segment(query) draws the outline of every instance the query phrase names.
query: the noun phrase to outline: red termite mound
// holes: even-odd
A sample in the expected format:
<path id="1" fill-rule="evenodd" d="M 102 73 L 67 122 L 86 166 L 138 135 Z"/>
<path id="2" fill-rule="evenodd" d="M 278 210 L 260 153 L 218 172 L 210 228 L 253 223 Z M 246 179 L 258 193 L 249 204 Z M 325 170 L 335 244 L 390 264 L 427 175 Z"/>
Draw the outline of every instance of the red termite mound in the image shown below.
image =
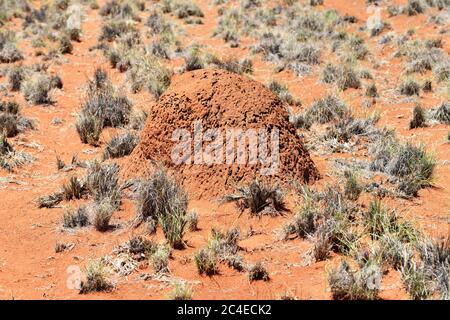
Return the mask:
<path id="1" fill-rule="evenodd" d="M 210 69 L 192 71 L 174 77 L 170 86 L 165 93 L 150 111 L 139 143 L 125 165 L 124 174 L 126 178 L 141 178 L 150 174 L 159 166 L 164 166 L 174 173 L 189 192 L 201 196 L 214 197 L 233 190 L 237 186 L 248 182 L 254 178 L 260 178 L 284 185 L 294 181 L 309 183 L 319 178 L 318 172 L 294 127 L 289 123 L 287 110 L 281 101 L 265 86 L 247 77 L 221 70 Z M 269 158 L 278 162 L 272 162 L 273 172 L 263 172 L 269 165 L 264 165 L 257 159 L 238 162 L 238 150 L 236 146 L 229 149 L 233 140 L 237 145 L 237 140 L 227 138 L 227 132 L 236 132 L 241 129 L 244 134 L 252 133 L 252 129 L 258 140 L 262 137 L 262 132 L 267 132 L 267 144 Z M 218 158 L 214 158 L 217 163 L 208 163 L 206 155 L 208 148 L 214 145 L 211 141 L 216 142 Z M 194 124 L 201 125 L 204 143 L 200 145 L 194 131 Z M 255 140 L 244 139 L 245 143 L 243 150 L 248 156 Z M 191 163 L 178 163 L 180 153 L 173 151 L 177 148 Z M 184 134 L 187 149 L 180 149 L 181 144 L 177 133 Z M 277 139 L 273 135 L 278 132 L 278 158 L 273 143 Z M 257 145 L 257 156 L 263 155 L 263 143 Z M 215 129 L 214 135 L 207 142 L 208 129 Z M 220 148 L 219 134 L 222 138 L 224 148 Z M 194 144 L 203 147 L 194 149 Z M 203 151 L 204 158 L 198 150 Z"/>

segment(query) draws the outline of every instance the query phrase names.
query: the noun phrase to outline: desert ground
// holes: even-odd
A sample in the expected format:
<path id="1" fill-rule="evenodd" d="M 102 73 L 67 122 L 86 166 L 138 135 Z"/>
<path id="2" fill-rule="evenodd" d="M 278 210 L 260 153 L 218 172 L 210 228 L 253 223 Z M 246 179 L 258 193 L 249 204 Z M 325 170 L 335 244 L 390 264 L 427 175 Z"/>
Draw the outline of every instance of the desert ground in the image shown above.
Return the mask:
<path id="1" fill-rule="evenodd" d="M 345 300 L 402 299 L 450 299 L 450 4 L 448 0 L 91 0 L 0 0 L 0 299 L 341 299 Z M 207 129 L 268 130 L 279 134 L 277 166 L 274 174 L 265 174 L 260 162 L 207 163 L 205 154 L 198 162 L 173 163 L 174 131 L 191 132 L 197 120 Z"/>

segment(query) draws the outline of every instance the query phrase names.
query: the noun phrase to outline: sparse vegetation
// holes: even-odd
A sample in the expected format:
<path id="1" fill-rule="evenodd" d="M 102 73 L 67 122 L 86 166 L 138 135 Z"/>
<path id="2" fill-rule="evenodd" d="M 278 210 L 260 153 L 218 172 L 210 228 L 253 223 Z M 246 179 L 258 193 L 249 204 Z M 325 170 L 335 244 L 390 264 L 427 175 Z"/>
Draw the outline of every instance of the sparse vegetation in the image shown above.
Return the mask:
<path id="1" fill-rule="evenodd" d="M 88 264 L 85 271 L 85 280 L 81 282 L 80 287 L 80 294 L 86 294 L 92 292 L 97 292 L 108 291 L 113 290 L 114 286 L 108 279 L 107 275 L 107 271 L 102 261 L 93 261 Z"/>
<path id="2" fill-rule="evenodd" d="M 172 290 L 169 295 L 169 299 L 174 300 L 191 300 L 192 298 L 192 287 L 185 283 L 186 282 L 176 281 Z"/>
<path id="3" fill-rule="evenodd" d="M 269 276 L 268 272 L 261 262 L 257 262 L 256 264 L 252 265 L 248 268 L 248 277 L 249 281 L 255 281 L 260 280 L 267 281 L 269 280 Z"/>
<path id="4" fill-rule="evenodd" d="M 175 248 L 179 248 L 184 246 L 183 238 L 187 222 L 185 218 L 188 200 L 186 192 L 181 187 L 174 179 L 167 174 L 164 170 L 160 169 L 149 179 L 141 184 L 138 194 L 137 216 L 135 219 L 135 225 L 141 224 L 142 222 L 153 223 L 157 222 L 162 228 L 165 236 L 171 246 Z"/>
<path id="5" fill-rule="evenodd" d="M 104 159 L 117 158 L 129 155 L 135 148 L 139 141 L 139 137 L 132 133 L 125 133 L 125 134 L 114 136 L 107 144 L 103 156 Z"/>
<path id="6" fill-rule="evenodd" d="M 374 261 L 369 261 L 358 270 L 356 271 L 351 270 L 350 266 L 346 261 L 342 261 L 339 268 L 332 270 L 328 273 L 328 282 L 332 291 L 333 299 L 338 300 L 373 300 L 377 299 L 380 288 L 382 273 L 378 264 Z"/>
<path id="7" fill-rule="evenodd" d="M 412 129 L 426 126 L 426 122 L 425 113 L 423 109 L 422 109 L 420 105 L 416 105 L 413 111 L 412 120 L 410 121 L 409 128 Z"/>
<path id="8" fill-rule="evenodd" d="M 118 90 L 112 86 L 106 74 L 103 70 L 99 69 L 95 72 L 93 79 L 89 81 L 87 97 L 82 105 L 81 111 L 77 117 L 76 128 L 82 142 L 94 145 L 98 144 L 103 127 L 118 127 L 123 126 L 129 122 L 132 105 L 126 96 L 118 92 Z"/>
<path id="9" fill-rule="evenodd" d="M 288 209 L 286 209 L 284 201 L 284 195 L 280 188 L 276 185 L 269 185 L 257 180 L 253 180 L 248 186 L 237 188 L 237 194 L 226 195 L 222 200 L 224 202 L 235 202 L 240 210 L 249 209 L 252 215 L 263 215 L 261 214 L 277 215 L 281 214 Z"/>

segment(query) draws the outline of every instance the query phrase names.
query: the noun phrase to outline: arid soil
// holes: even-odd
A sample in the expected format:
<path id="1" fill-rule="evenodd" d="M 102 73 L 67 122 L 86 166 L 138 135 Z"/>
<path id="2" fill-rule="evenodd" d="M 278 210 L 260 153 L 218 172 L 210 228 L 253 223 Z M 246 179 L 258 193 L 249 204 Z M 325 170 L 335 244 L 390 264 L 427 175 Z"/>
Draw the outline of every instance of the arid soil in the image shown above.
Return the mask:
<path id="1" fill-rule="evenodd" d="M 352 15 L 358 20 L 346 30 L 361 34 L 369 51 L 369 57 L 359 62 L 361 67 L 369 69 L 378 90 L 377 98 L 365 97 L 365 84 L 359 89 L 337 90 L 334 85 L 321 82 L 321 71 L 328 61 L 337 61 L 331 51 L 323 51 L 320 65 L 313 65 L 310 74 L 298 76 L 289 68 L 277 73 L 275 64 L 265 59 L 262 53 L 252 53 L 251 46 L 257 41 L 249 36 L 242 36 L 239 47 L 233 48 L 221 38 L 211 36 L 219 20 L 218 7 L 209 0 L 194 0 L 203 12 L 202 24 L 186 24 L 172 14 L 164 14 L 170 21 L 184 29 L 179 46 L 186 47 L 194 43 L 203 45 L 202 50 L 224 59 L 249 57 L 254 65 L 252 74 L 238 75 L 213 68 L 180 73 L 184 60 L 180 55 L 164 62 L 173 73 L 171 86 L 159 100 L 145 90 L 135 93 L 129 90 L 126 75 L 113 67 L 100 49 L 90 50 L 97 45 L 103 22 L 98 10 L 84 4 L 80 43 L 73 40 L 73 52 L 45 62 L 36 52 L 50 50 L 34 48 L 26 37 L 20 35 L 19 47 L 26 59 L 12 63 L 1 63 L 0 67 L 46 63 L 48 73 L 61 76 L 64 87 L 53 92 L 53 103 L 36 105 L 26 101 L 22 93 L 8 90 L 6 73 L 1 73 L 0 82 L 6 84 L 0 100 L 15 100 L 20 106 L 22 115 L 33 120 L 36 127 L 8 139 L 15 150 L 25 152 L 33 157 L 32 161 L 10 171 L 0 168 L 0 299 L 167 299 L 176 280 L 185 281 L 192 287 L 192 299 L 278 299 L 287 296 L 298 299 L 332 299 L 332 294 L 327 279 L 327 271 L 340 263 L 344 255 L 334 252 L 324 261 L 305 263 L 304 256 L 312 247 L 311 239 L 280 240 L 279 233 L 285 223 L 290 222 L 302 204 L 302 199 L 289 182 L 309 182 L 311 189 L 322 190 L 328 186 L 342 185 L 342 175 L 337 173 L 336 160 L 370 160 L 364 138 L 350 150 L 321 152 L 320 144 L 303 130 L 296 130 L 288 121 L 288 109 L 302 113 L 316 100 L 332 92 L 344 101 L 353 114 L 362 117 L 379 114 L 378 128 L 387 127 L 393 129 L 402 143 L 422 144 L 436 159 L 431 186 L 419 190 L 417 196 L 409 198 L 390 196 L 383 198 L 383 203 L 432 239 L 441 240 L 450 235 L 450 163 L 449 124 L 433 123 L 422 128 L 409 129 L 409 124 L 414 107 L 418 102 L 427 111 L 450 99 L 450 83 L 433 81 L 434 91 L 421 93 L 413 99 L 398 95 L 397 88 L 406 79 L 405 58 L 393 55 L 398 48 L 395 44 L 379 45 L 378 40 L 389 31 L 401 36 L 413 29 L 410 40 L 442 39 L 441 51 L 448 57 L 450 51 L 449 20 L 439 26 L 429 21 L 429 15 L 438 13 L 438 8 L 428 8 L 426 12 L 411 16 L 404 14 L 388 16 L 387 4 L 404 5 L 407 1 L 380 1 L 381 17 L 390 27 L 375 38 L 360 30 L 370 16 L 364 0 L 324 0 L 324 4 L 313 8 L 319 12 L 333 8 L 341 15 Z M 64 201 L 53 208 L 38 208 L 37 198 L 57 191 L 72 176 L 83 177 L 87 170 L 77 167 L 70 171 L 57 170 L 56 156 L 68 163 L 74 154 L 82 161 L 102 158 L 104 147 L 113 136 L 125 129 L 104 128 L 98 146 L 83 144 L 75 128 L 76 117 L 85 98 L 87 83 L 98 66 L 104 68 L 115 86 L 133 102 L 133 109 L 147 111 L 148 117 L 139 144 L 130 156 L 111 160 L 122 166 L 121 179 L 143 177 L 151 171 L 147 159 L 159 165 L 163 162 L 182 183 L 189 197 L 189 210 L 195 209 L 198 214 L 198 230 L 185 232 L 186 249 L 172 251 L 167 273 L 155 276 L 150 265 L 144 263 L 128 276 L 110 275 L 115 285 L 112 291 L 82 294 L 70 282 L 91 262 L 111 253 L 113 248 L 139 234 L 161 243 L 165 238 L 160 227 L 154 235 L 148 235 L 143 228 L 132 228 L 129 222 L 136 216 L 136 200 L 131 196 L 123 197 L 120 209 L 114 212 L 112 219 L 117 228 L 103 233 L 91 227 L 67 230 L 61 223 L 65 210 L 87 203 L 87 199 Z M 231 173 L 223 166 L 196 166 L 170 167 L 170 144 L 164 140 L 175 126 L 187 127 L 195 119 L 202 119 L 205 128 L 232 125 L 253 128 L 262 123 L 280 127 L 281 166 L 278 177 L 284 184 L 288 212 L 278 216 L 252 216 L 246 212 L 242 213 L 231 203 L 222 204 L 217 198 L 233 191 L 233 184 L 250 180 L 256 167 L 233 168 Z M 262 262 L 269 273 L 270 281 L 249 281 L 246 273 L 237 271 L 222 263 L 214 276 L 199 275 L 193 255 L 207 244 L 212 228 L 224 230 L 239 226 L 241 254 L 247 264 Z M 379 293 L 380 299 L 409 299 L 398 270 L 390 268 L 384 274 Z M 271 79 L 286 84 L 292 96 L 301 100 L 301 105 L 285 106 L 265 87 Z M 148 28 L 144 24 L 152 7 L 159 2 L 145 1 L 147 9 L 140 13 L 142 20 L 135 23 L 137 29 L 144 35 Z M 12 17 L 0 30 L 13 30 L 20 34 L 23 18 Z M 357 202 L 366 209 L 374 195 L 363 191 Z M 421 81 L 433 77 L 432 70 L 414 75 Z M 66 243 L 70 248 L 58 253 L 54 252 L 56 243 Z M 387 183 L 388 177 L 375 173 L 370 179 Z M 29 1 L 34 8 L 39 8 L 44 1 Z M 98 5 L 103 6 L 107 1 L 99 0 Z M 372 103 L 370 108 L 363 105 L 368 101 Z"/>

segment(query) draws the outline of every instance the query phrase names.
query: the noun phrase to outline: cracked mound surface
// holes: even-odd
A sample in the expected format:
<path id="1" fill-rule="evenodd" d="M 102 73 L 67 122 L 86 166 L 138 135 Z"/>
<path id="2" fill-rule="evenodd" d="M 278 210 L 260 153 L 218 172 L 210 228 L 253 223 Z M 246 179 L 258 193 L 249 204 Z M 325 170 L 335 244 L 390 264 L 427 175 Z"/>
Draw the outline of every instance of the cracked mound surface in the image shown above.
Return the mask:
<path id="1" fill-rule="evenodd" d="M 288 114 L 282 102 L 264 85 L 249 78 L 222 70 L 198 70 L 174 76 L 172 84 L 149 113 L 145 127 L 142 133 L 140 142 L 126 163 L 123 171 L 125 178 L 138 178 L 151 174 L 155 168 L 162 165 L 174 173 L 190 193 L 195 192 L 199 196 L 214 197 L 234 190 L 237 185 L 249 182 L 252 178 L 261 176 L 265 167 L 258 162 L 251 164 L 236 164 L 237 148 L 233 149 L 234 159 L 233 164 L 207 164 L 175 164 L 171 158 L 172 150 L 180 141 L 172 141 L 172 135 L 175 129 L 187 129 L 192 138 L 191 153 L 194 161 L 194 122 L 201 121 L 203 134 L 208 129 L 217 128 L 226 142 L 226 129 L 233 128 L 245 130 L 252 129 L 256 130 L 265 129 L 269 132 L 277 128 L 279 133 L 279 160 L 273 175 L 266 175 L 269 181 L 286 185 L 294 181 L 311 182 L 318 178 L 319 174 L 300 138 L 295 134 L 295 128 L 288 122 Z M 268 134 L 267 146 L 272 156 L 272 135 Z M 223 146 L 223 159 L 226 159 L 227 150 Z M 209 141 L 203 145 L 211 145 Z"/>

